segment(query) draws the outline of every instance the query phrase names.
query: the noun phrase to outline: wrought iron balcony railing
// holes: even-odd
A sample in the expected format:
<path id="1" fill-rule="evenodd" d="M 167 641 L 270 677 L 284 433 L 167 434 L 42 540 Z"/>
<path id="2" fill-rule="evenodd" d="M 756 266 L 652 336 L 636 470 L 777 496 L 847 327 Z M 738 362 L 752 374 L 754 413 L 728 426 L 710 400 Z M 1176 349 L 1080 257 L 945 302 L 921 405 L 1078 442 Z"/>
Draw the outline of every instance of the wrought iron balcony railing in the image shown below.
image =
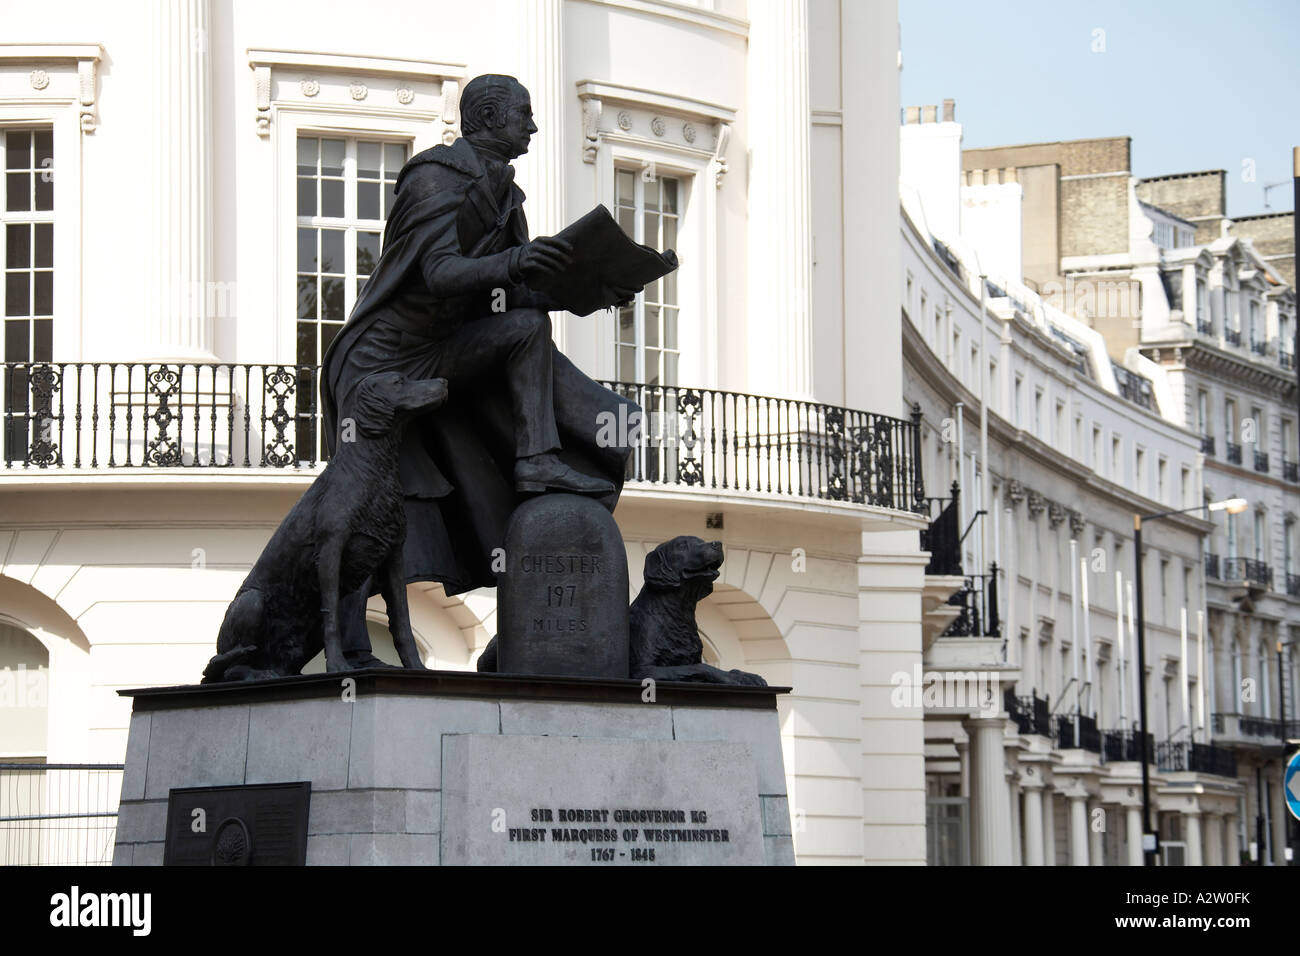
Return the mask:
<path id="1" fill-rule="evenodd" d="M 1280 350 L 1278 357 L 1279 364 L 1284 369 L 1289 370 L 1295 368 L 1295 356 L 1293 351 L 1287 350 Z"/>
<path id="2" fill-rule="evenodd" d="M 1268 473 L 1270 469 L 1270 458 L 1268 452 L 1259 452 L 1257 450 L 1254 454 L 1254 468 L 1257 472 Z"/>
<path id="3" fill-rule="evenodd" d="M 1253 353 L 1263 356 L 1267 354 L 1268 344 L 1265 340 L 1252 339 L 1250 343 L 1250 348 Z"/>
<path id="4" fill-rule="evenodd" d="M 1225 444 L 1225 453 L 1227 461 L 1232 464 L 1241 465 L 1243 460 L 1242 453 L 1242 445 L 1227 441 Z"/>
<path id="5" fill-rule="evenodd" d="M 1242 344 L 1243 338 L 1241 330 L 1237 329 L 1227 328 L 1224 333 L 1226 342 L 1231 345 L 1238 346 Z"/>
<path id="6" fill-rule="evenodd" d="M 1241 715 L 1237 724 L 1241 733 L 1246 736 L 1275 739 L 1283 741 L 1300 735 L 1300 721 L 1291 720 L 1287 721 L 1271 718 Z"/>
<path id="7" fill-rule="evenodd" d="M 926 497 L 924 501 L 927 515 L 930 519 L 929 527 L 921 531 L 921 550 L 930 552 L 931 557 L 925 573 L 929 575 L 961 575 L 963 571 L 959 514 L 960 486 L 954 481 L 951 487 L 951 498 Z"/>
<path id="8" fill-rule="evenodd" d="M 960 608 L 958 616 L 950 623 L 941 636 L 946 637 L 996 637 L 1000 635 L 997 589 L 997 566 L 995 562 L 989 574 L 968 575 L 963 587 L 949 598 L 947 603 Z"/>
<path id="9" fill-rule="evenodd" d="M 1284 460 L 1282 464 L 1283 479 L 1292 482 L 1300 482 L 1300 462 Z"/>
<path id="10" fill-rule="evenodd" d="M 1286 575 L 1286 593 L 1291 596 L 1300 596 L 1300 574 L 1287 572 Z"/>
<path id="11" fill-rule="evenodd" d="M 1220 555 L 1212 553 L 1206 553 L 1204 557 L 1205 563 L 1205 572 L 1207 577 L 1218 579 L 1220 576 Z"/>
<path id="12" fill-rule="evenodd" d="M 1223 565 L 1223 580 L 1248 582 L 1272 590 L 1272 568 L 1261 560 L 1237 557 L 1225 558 Z"/>
<path id="13" fill-rule="evenodd" d="M 1198 317 L 1196 324 L 1198 333 L 1202 335 L 1210 336 L 1213 335 L 1213 321 Z"/>
<path id="14" fill-rule="evenodd" d="M 1032 734 L 1049 738 L 1053 738 L 1052 721 L 1048 699 L 1038 698 L 1035 692 L 1028 696 L 1016 696 L 1013 688 L 1009 687 L 1004 691 L 1004 705 L 1011 720 L 1015 723 L 1020 734 Z"/>
<path id="15" fill-rule="evenodd" d="M 231 468 L 312 469 L 323 459 L 317 366 L 254 364 L 50 363 L 4 363 L 0 392 L 4 469 Z M 919 412 L 912 421 L 811 402 L 684 387 L 605 382 L 606 386 L 637 402 L 645 412 L 641 423 L 616 423 L 633 434 L 635 450 L 629 463 L 628 480 L 655 485 L 743 491 L 787 497 L 849 502 L 919 513 L 925 509 L 919 461 Z"/>
<path id="16" fill-rule="evenodd" d="M 1213 436 L 1203 435 L 1201 445 L 1203 453 L 1211 456 L 1215 455 L 1215 440 Z"/>
<path id="17" fill-rule="evenodd" d="M 1199 772 L 1229 778 L 1237 777 L 1237 762 L 1235 753 L 1228 749 L 1213 745 L 1182 741 L 1177 742 L 1165 741 L 1156 746 L 1156 763 L 1159 770 L 1167 772 Z"/>
<path id="18" fill-rule="evenodd" d="M 1102 759 L 1106 762 L 1138 762 L 1141 758 L 1141 745 L 1139 733 L 1128 728 L 1102 731 Z M 1155 750 L 1153 734 L 1146 734 L 1147 759 L 1148 764 L 1154 760 Z"/>
<path id="19" fill-rule="evenodd" d="M 1101 754 L 1101 737 L 1095 718 L 1085 715 L 1056 715 L 1056 744 L 1058 749 L 1075 749 L 1075 722 L 1078 721 L 1078 748 L 1097 754 Z"/>

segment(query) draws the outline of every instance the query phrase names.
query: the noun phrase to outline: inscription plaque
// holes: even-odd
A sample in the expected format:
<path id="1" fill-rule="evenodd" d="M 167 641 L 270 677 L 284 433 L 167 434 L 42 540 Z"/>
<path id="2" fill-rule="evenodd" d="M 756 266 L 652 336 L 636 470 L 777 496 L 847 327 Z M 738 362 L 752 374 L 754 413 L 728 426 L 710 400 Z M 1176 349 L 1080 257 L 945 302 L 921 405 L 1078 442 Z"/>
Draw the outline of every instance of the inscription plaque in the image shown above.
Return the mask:
<path id="1" fill-rule="evenodd" d="M 169 794 L 164 864 L 184 866 L 305 865 L 311 782 L 295 782 L 221 787 L 173 788 Z"/>
<path id="2" fill-rule="evenodd" d="M 629 672 L 628 613 L 628 578 L 626 554 L 621 536 L 610 512 L 593 499 L 567 494 L 548 494 L 528 500 L 514 511 L 506 532 L 505 569 L 498 579 L 498 672 L 506 673 L 628 678 Z"/>
<path id="3" fill-rule="evenodd" d="M 749 746 L 734 742 L 468 734 L 444 736 L 442 864 L 535 865 L 763 865 L 764 852 L 755 767 Z"/>

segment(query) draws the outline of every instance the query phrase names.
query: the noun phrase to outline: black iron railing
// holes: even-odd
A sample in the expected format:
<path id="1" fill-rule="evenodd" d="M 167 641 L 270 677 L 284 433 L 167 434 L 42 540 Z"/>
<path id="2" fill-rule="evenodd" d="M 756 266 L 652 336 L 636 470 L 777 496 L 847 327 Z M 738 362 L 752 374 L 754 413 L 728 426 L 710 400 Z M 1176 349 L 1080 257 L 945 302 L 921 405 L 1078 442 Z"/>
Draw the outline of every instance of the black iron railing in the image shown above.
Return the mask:
<path id="1" fill-rule="evenodd" d="M 1250 343 L 1250 350 L 1255 354 L 1263 356 L 1267 354 L 1268 345 L 1267 341 L 1252 339 Z"/>
<path id="2" fill-rule="evenodd" d="M 1243 460 L 1242 451 L 1242 445 L 1227 441 L 1225 444 L 1225 455 L 1228 462 L 1234 464 L 1241 465 Z"/>
<path id="3" fill-rule="evenodd" d="M 992 573 L 979 575 L 967 575 L 964 586 L 950 597 L 947 603 L 960 608 L 958 615 L 949 625 L 941 636 L 948 637 L 1000 637 L 997 589 L 997 563 L 991 565 Z"/>
<path id="4" fill-rule="evenodd" d="M 1286 593 L 1291 596 L 1300 596 L 1300 574 L 1288 572 L 1286 575 Z"/>
<path id="5" fill-rule="evenodd" d="M 1154 392 L 1152 382 L 1144 376 L 1130 370 L 1116 362 L 1112 361 L 1112 367 L 1116 380 L 1118 390 L 1120 395 L 1127 400 L 1141 407 L 1151 410 L 1155 409 Z"/>
<path id="6" fill-rule="evenodd" d="M 268 364 L 4 363 L 0 391 L 4 469 L 209 468 L 311 469 L 323 460 L 318 367 Z M 648 484 L 731 490 L 864 504 L 918 513 L 925 509 L 919 458 L 919 411 L 911 421 L 829 405 L 706 389 L 605 382 L 605 386 L 637 402 L 645 412 L 640 422 L 610 424 L 636 440 L 627 478 Z"/>
<path id="7" fill-rule="evenodd" d="M 1227 328 L 1225 331 L 1225 340 L 1229 345 L 1240 346 L 1243 340 L 1242 332 L 1238 329 Z"/>
<path id="8" fill-rule="evenodd" d="M 1293 352 L 1288 350 L 1279 350 L 1278 360 L 1281 367 L 1288 370 L 1295 368 L 1295 356 Z"/>
<path id="9" fill-rule="evenodd" d="M 1257 472 L 1268 473 L 1270 469 L 1270 457 L 1268 453 L 1256 451 L 1254 454 L 1254 468 Z"/>
<path id="10" fill-rule="evenodd" d="M 1203 453 L 1211 456 L 1215 455 L 1215 440 L 1213 436 L 1203 435 L 1201 444 Z"/>
<path id="11" fill-rule="evenodd" d="M 1156 746 L 1156 763 L 1158 770 L 1166 772 L 1196 772 L 1231 778 L 1237 777 L 1237 762 L 1235 754 L 1229 749 L 1217 747 L 1212 744 L 1202 744 L 1183 741 L 1165 741 Z"/>
<path id="12" fill-rule="evenodd" d="M 1291 482 L 1300 482 L 1300 462 L 1284 460 L 1282 464 L 1282 470 L 1284 479 Z"/>
<path id="13" fill-rule="evenodd" d="M 1049 738 L 1053 737 L 1049 700 L 1037 697 L 1033 692 L 1027 696 L 1016 696 L 1013 688 L 1009 687 L 1004 693 L 1004 704 L 1011 720 L 1015 723 L 1020 734 L 1034 734 Z"/>
<path id="14" fill-rule="evenodd" d="M 1102 757 L 1104 762 L 1135 762 L 1141 760 L 1141 741 L 1139 732 L 1129 729 L 1115 729 L 1102 731 Z M 1154 761 L 1155 747 L 1153 735 L 1147 733 L 1146 738 L 1147 763 Z"/>
<path id="15" fill-rule="evenodd" d="M 1238 557 L 1230 557 L 1223 560 L 1223 580 L 1249 582 L 1267 589 L 1272 589 L 1272 568 L 1261 560 Z"/>
<path id="16" fill-rule="evenodd" d="M 1220 555 L 1212 553 L 1206 553 L 1204 557 L 1205 563 L 1205 572 L 1207 577 L 1218 579 L 1220 576 Z"/>
<path id="17" fill-rule="evenodd" d="M 930 519 L 930 525 L 920 532 L 921 550 L 930 552 L 931 557 L 925 573 L 929 575 L 959 575 L 963 573 L 963 564 L 961 550 L 961 530 L 959 518 L 960 487 L 954 480 L 951 487 L 951 498 L 925 497 L 925 513 Z"/>
<path id="18" fill-rule="evenodd" d="M 1058 749 L 1072 749 L 1076 748 L 1075 737 L 1075 722 L 1078 721 L 1078 749 L 1100 754 L 1101 750 L 1101 736 L 1095 718 L 1085 715 L 1056 715 L 1056 739 Z"/>
<path id="19" fill-rule="evenodd" d="M 1300 721 L 1284 721 L 1272 718 L 1241 715 L 1238 724 L 1241 733 L 1247 736 L 1286 740 L 1300 735 Z"/>
<path id="20" fill-rule="evenodd" d="M 1196 325 L 1198 333 L 1204 335 L 1213 335 L 1213 325 L 1212 320 L 1201 318 L 1198 317 Z"/>

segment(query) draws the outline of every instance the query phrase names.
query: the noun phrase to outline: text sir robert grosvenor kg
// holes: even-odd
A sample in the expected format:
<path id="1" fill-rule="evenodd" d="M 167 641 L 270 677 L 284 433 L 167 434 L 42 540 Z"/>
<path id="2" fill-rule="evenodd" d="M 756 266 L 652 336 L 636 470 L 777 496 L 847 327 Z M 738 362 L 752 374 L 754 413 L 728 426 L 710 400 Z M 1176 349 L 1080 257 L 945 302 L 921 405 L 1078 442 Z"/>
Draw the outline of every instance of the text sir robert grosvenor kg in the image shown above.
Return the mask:
<path id="1" fill-rule="evenodd" d="M 56 893 L 51 898 L 50 924 L 55 927 L 131 927 L 135 936 L 149 936 L 151 929 L 151 894 L 147 892 L 121 893 L 82 893 L 77 885 L 73 885 L 68 893 Z"/>

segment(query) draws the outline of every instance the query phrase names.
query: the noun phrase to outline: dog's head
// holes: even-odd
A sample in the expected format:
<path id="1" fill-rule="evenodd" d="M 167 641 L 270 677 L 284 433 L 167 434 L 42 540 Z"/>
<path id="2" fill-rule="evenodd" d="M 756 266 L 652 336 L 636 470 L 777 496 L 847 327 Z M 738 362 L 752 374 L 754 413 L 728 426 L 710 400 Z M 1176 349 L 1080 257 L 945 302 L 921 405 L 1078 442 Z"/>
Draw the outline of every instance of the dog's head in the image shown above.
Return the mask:
<path id="1" fill-rule="evenodd" d="M 446 379 L 407 380 L 400 372 L 390 371 L 370 374 L 358 385 L 354 413 L 358 430 L 365 436 L 373 438 L 385 435 L 413 414 L 435 410 L 446 402 L 448 394 Z"/>
<path id="2" fill-rule="evenodd" d="M 660 545 L 648 554 L 644 566 L 644 578 L 646 586 L 662 589 L 688 588 L 697 594 L 696 600 L 712 592 L 712 585 L 719 575 L 719 569 L 724 557 L 722 545 L 719 541 L 707 542 L 695 536 L 679 536 Z"/>

